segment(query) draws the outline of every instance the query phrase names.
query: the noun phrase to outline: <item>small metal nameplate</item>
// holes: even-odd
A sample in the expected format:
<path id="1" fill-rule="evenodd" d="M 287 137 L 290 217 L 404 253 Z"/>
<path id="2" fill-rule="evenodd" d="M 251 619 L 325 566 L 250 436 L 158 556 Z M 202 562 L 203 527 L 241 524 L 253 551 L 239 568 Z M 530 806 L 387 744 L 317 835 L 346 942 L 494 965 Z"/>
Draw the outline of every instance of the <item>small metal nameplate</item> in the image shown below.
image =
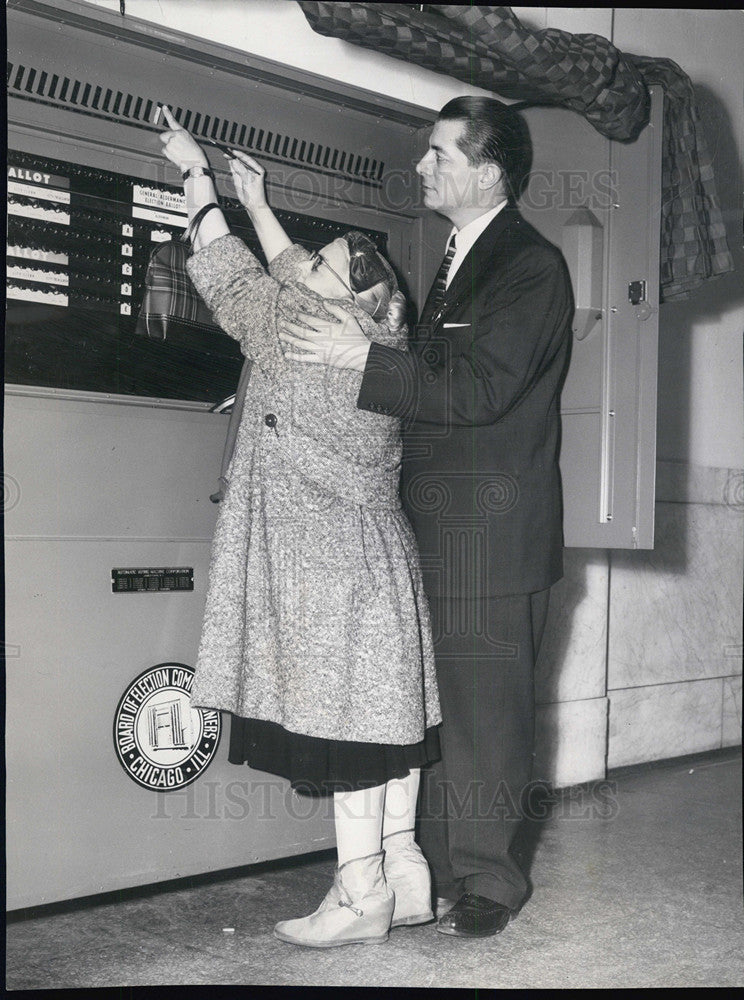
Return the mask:
<path id="1" fill-rule="evenodd" d="M 194 591 L 193 567 L 187 567 L 159 568 L 134 568 L 112 569 L 112 593 L 154 593 L 168 591 Z"/>

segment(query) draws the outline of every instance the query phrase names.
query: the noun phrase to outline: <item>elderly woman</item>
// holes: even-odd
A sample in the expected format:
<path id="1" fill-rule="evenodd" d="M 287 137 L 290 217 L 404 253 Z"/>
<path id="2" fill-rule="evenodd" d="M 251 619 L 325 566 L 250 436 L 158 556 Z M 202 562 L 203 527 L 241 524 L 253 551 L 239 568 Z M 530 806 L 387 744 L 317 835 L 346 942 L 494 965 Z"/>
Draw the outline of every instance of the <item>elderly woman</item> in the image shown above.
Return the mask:
<path id="1" fill-rule="evenodd" d="M 276 325 L 303 312 L 335 319 L 342 303 L 373 341 L 404 348 L 406 330 L 394 320 L 396 284 L 392 269 L 363 234 L 351 232 L 313 254 L 291 243 L 266 202 L 263 169 L 245 153 L 230 151 L 229 164 L 238 197 L 247 210 L 269 262 L 268 274 L 242 241 L 232 235 L 216 204 L 202 216 L 188 273 L 221 327 L 238 341 L 253 367 L 213 543 L 205 614 L 191 704 L 233 712 L 230 760 L 287 777 L 295 787 L 333 792 L 338 864 L 333 886 L 315 914 L 279 923 L 274 931 L 281 940 L 318 947 L 385 941 L 390 927 L 432 920 L 428 867 L 412 837 L 420 767 L 438 755 L 436 726 L 440 721 L 429 620 L 414 537 L 398 501 L 398 481 L 401 450 L 397 420 L 357 409 L 359 373 L 308 367 L 284 357 Z M 164 154 L 182 170 L 190 219 L 216 199 L 213 178 L 203 151 L 165 108 Z"/>

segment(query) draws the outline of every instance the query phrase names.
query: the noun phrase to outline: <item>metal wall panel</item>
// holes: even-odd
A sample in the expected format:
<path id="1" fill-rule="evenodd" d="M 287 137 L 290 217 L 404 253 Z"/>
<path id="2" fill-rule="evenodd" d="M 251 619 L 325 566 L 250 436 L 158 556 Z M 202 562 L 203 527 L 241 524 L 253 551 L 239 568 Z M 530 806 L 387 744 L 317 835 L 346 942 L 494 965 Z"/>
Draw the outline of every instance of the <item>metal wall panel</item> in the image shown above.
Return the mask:
<path id="1" fill-rule="evenodd" d="M 333 846 L 333 829 L 325 802 L 298 799 L 282 779 L 228 764 L 226 730 L 214 760 L 191 786 L 171 792 L 151 791 L 135 784 L 117 761 L 112 734 L 113 713 L 125 689 L 144 669 L 165 662 L 194 664 L 204 606 L 211 539 L 217 508 L 207 498 L 215 488 L 227 417 L 213 414 L 90 400 L 9 394 L 5 401 L 5 468 L 15 501 L 6 514 L 6 627 L 7 891 L 10 910 Z M 193 592 L 113 594 L 111 587 L 112 567 L 187 566 L 194 569 Z"/>

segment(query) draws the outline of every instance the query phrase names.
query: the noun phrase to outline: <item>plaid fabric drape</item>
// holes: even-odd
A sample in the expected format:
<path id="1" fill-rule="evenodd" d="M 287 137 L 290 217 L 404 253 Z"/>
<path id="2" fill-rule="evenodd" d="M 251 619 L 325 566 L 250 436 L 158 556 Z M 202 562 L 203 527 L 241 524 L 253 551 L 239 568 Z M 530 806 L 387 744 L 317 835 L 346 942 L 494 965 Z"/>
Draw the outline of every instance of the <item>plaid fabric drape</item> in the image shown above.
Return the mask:
<path id="1" fill-rule="evenodd" d="M 727 241 L 725 226 L 715 185 L 712 162 L 696 103 L 691 80 L 673 60 L 628 55 L 648 85 L 661 85 L 664 91 L 660 275 L 662 302 L 687 298 L 692 290 L 706 280 L 735 270 Z"/>
<path id="2" fill-rule="evenodd" d="M 596 34 L 573 34 L 555 29 L 535 31 L 524 27 L 509 7 L 437 5 L 437 15 L 415 12 L 399 4 L 299 1 L 310 26 L 320 34 L 340 38 L 451 76 L 508 98 L 561 105 L 582 114 L 601 134 L 623 142 L 635 138 L 648 120 L 648 84 L 660 84 L 665 92 L 660 284 L 662 300 L 684 298 L 702 281 L 733 270 L 712 171 L 689 78 L 670 60 L 639 57 L 621 53 L 610 41 Z"/>

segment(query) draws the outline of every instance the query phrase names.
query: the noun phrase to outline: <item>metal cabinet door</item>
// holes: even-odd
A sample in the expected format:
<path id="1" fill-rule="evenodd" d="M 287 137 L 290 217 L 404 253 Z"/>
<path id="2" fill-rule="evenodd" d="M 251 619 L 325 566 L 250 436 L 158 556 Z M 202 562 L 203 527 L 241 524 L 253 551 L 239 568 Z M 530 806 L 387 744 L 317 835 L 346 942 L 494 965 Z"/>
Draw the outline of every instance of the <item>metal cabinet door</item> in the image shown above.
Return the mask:
<path id="1" fill-rule="evenodd" d="M 632 144 L 604 139 L 580 115 L 558 108 L 533 108 L 525 111 L 533 144 L 533 174 L 519 206 L 527 219 L 565 254 L 577 300 L 571 362 L 562 397 L 562 469 L 565 543 L 572 547 L 653 548 L 655 466 L 662 93 L 652 93 L 651 121 Z"/>
<path id="2" fill-rule="evenodd" d="M 224 713 L 222 738 L 213 759 L 191 784 L 162 790 L 138 784 L 117 760 L 114 722 L 118 702 L 143 670 L 166 663 L 193 666 L 199 641 L 216 507 L 207 499 L 215 486 L 227 418 L 187 405 L 157 406 L 146 401 L 16 390 L 6 398 L 5 448 L 6 480 L 15 491 L 6 510 L 7 614 L 7 909 L 43 904 L 333 847 L 334 829 L 327 799 L 295 794 L 284 779 L 228 763 L 229 716 Z M 193 591 L 113 593 L 112 567 L 192 567 Z M 173 755 L 155 753 L 168 763 Z"/>

